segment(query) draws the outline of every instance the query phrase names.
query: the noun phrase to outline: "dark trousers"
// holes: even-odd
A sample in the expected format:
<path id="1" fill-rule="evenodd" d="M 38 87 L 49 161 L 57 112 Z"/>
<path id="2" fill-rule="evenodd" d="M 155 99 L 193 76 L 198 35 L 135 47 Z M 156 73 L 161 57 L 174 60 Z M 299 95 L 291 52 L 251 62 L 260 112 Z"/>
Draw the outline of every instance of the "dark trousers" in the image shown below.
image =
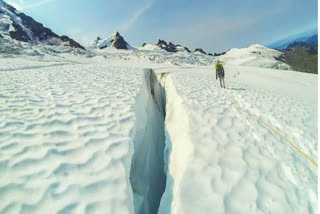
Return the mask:
<path id="1" fill-rule="evenodd" d="M 225 88 L 225 85 L 224 76 L 222 76 L 218 75 L 220 83 L 221 88 Z"/>
<path id="2" fill-rule="evenodd" d="M 222 68 L 221 70 L 217 70 L 216 73 L 216 79 L 219 78 L 221 88 L 225 88 L 224 74 L 224 70 Z"/>

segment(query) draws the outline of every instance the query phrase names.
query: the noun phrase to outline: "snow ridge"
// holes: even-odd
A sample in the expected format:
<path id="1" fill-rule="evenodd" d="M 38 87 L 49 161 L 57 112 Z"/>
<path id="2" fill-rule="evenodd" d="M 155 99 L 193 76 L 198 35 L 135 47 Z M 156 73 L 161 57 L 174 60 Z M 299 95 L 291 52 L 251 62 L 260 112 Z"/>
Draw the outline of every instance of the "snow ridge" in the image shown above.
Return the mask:
<path id="1" fill-rule="evenodd" d="M 181 191 L 183 191 L 183 180 L 186 169 L 190 162 L 190 158 L 193 152 L 193 147 L 189 130 L 189 119 L 185 116 L 187 112 L 183 101 L 176 91 L 176 88 L 170 74 L 163 73 L 162 76 L 162 83 L 166 91 L 167 97 L 165 128 L 166 133 L 165 150 L 165 170 L 167 177 L 166 188 L 161 201 L 158 214 L 179 213 L 186 213 L 181 211 L 182 207 L 184 206 L 181 195 Z"/>

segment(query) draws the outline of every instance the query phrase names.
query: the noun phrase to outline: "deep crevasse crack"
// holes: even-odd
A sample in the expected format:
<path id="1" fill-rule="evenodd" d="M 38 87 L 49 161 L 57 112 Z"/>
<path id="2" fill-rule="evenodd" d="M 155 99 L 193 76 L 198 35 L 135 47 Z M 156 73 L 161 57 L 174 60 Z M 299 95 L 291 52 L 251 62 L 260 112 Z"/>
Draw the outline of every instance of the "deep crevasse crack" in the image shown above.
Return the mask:
<path id="1" fill-rule="evenodd" d="M 134 151 L 131 164 L 130 175 L 130 180 L 133 194 L 134 210 L 134 214 L 157 214 L 159 207 L 161 198 L 165 190 L 166 184 L 166 175 L 164 171 L 165 128 L 164 126 L 165 118 L 165 105 L 166 107 L 165 91 L 159 82 L 156 73 L 151 69 L 146 69 L 144 72 L 144 78 L 142 88 L 136 100 L 136 129 L 134 141 Z"/>

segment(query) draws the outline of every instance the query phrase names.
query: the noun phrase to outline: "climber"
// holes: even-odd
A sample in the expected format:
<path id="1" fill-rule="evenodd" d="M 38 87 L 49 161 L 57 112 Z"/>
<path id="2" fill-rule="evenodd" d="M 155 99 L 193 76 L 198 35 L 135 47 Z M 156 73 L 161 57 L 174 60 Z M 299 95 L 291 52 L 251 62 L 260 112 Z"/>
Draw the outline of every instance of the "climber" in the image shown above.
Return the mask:
<path id="1" fill-rule="evenodd" d="M 221 88 L 225 88 L 225 84 L 224 79 L 225 74 L 224 69 L 220 61 L 218 60 L 215 65 L 216 69 L 216 81 L 219 76 L 219 79 Z"/>

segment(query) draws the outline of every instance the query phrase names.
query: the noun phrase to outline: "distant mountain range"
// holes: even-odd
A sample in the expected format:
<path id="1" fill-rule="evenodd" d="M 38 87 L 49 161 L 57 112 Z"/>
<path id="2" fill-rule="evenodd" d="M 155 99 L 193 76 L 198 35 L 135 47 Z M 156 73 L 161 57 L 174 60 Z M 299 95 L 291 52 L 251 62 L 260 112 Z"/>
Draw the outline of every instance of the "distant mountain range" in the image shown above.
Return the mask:
<path id="1" fill-rule="evenodd" d="M 291 36 L 291 37 L 274 43 L 268 46 L 271 48 L 276 49 L 282 52 L 284 54 L 277 60 L 279 60 L 291 66 L 295 70 L 310 73 L 318 73 L 318 34 L 316 33 L 310 34 L 312 33 L 305 33 L 305 35 L 295 36 Z"/>
<path id="2" fill-rule="evenodd" d="M 36 45 L 40 44 L 57 46 L 61 45 L 65 46 L 69 46 L 75 48 L 86 49 L 82 45 L 65 35 L 61 36 L 58 35 L 48 28 L 43 26 L 44 25 L 36 21 L 31 17 L 21 12 L 9 4 L 2 0 L 0 0 L 0 38 L 14 41 L 18 41 L 32 44 Z M 134 49 L 120 34 L 119 32 L 115 32 L 109 37 L 105 39 L 98 37 L 87 47 L 91 49 L 94 48 L 100 49 L 111 48 L 127 50 Z M 168 52 L 186 52 L 191 53 L 190 49 L 181 45 L 176 45 L 170 42 L 167 42 L 163 40 L 159 40 L 156 46 Z M 197 48 L 192 52 L 213 56 L 212 54 L 206 52 L 200 48 Z"/>
<path id="3" fill-rule="evenodd" d="M 318 44 L 318 35 L 315 31 L 314 33 L 307 33 L 304 35 L 300 35 L 294 36 L 294 35 L 288 38 L 280 40 L 271 44 L 267 45 L 267 47 L 279 50 L 284 49 L 285 49 L 291 44 L 295 42 L 303 42 L 314 45 L 314 44 Z"/>
<path id="4" fill-rule="evenodd" d="M 37 45 L 42 44 L 47 45 L 58 46 L 62 45 L 65 46 L 69 46 L 73 48 L 79 48 L 85 50 L 83 46 L 74 40 L 65 35 L 61 36 L 58 35 L 48 28 L 43 26 L 44 25 L 36 21 L 31 17 L 21 12 L 9 4 L 2 0 L 0 0 L 0 38 L 14 41 L 18 41 L 32 44 Z M 95 41 L 91 42 L 88 48 L 93 49 L 100 49 L 111 48 L 127 50 L 135 49 L 121 36 L 119 32 L 115 32 L 109 37 L 105 39 L 101 39 L 99 36 Z M 186 47 L 179 44 L 176 45 L 170 42 L 167 42 L 163 40 L 159 40 L 156 46 L 168 52 L 176 53 L 181 52 L 195 53 L 213 56 L 213 54 L 209 53 L 200 48 L 197 48 L 193 51 Z M 221 54 L 214 54 L 215 56 L 219 56 Z M 148 45 L 145 42 L 142 46 Z"/>
<path id="5" fill-rule="evenodd" d="M 156 45 L 160 48 L 169 52 L 186 52 L 191 53 L 190 49 L 186 47 L 179 44 L 176 45 L 170 42 L 168 44 L 167 42 L 163 40 L 159 40 L 157 44 Z M 203 49 L 199 48 L 197 48 L 192 52 L 197 53 L 201 53 L 201 54 L 213 56 L 211 53 L 206 53 Z M 145 42 L 144 45 L 146 44 Z"/>
<path id="6" fill-rule="evenodd" d="M 82 45 L 67 36 L 59 36 L 50 29 L 44 26 L 40 23 L 36 21 L 31 17 L 19 11 L 2 0 L 0 0 L 0 41 L 16 41 L 11 43 L 19 45 L 19 41 L 23 44 L 40 45 L 38 44 L 48 45 L 51 47 L 71 47 L 71 50 L 86 49 Z M 317 65 L 318 59 L 318 34 L 316 34 L 288 39 L 283 40 L 268 46 L 280 51 L 284 54 L 282 56 L 276 59 L 289 65 L 296 70 L 312 73 L 318 73 Z M 110 48 L 126 50 L 163 50 L 172 53 L 192 53 L 200 55 L 215 56 L 217 57 L 225 54 L 227 52 L 210 54 L 200 48 L 196 48 L 193 52 L 189 48 L 179 44 L 175 44 L 160 39 L 156 44 L 144 43 L 139 48 L 135 48 L 130 45 L 119 32 L 115 32 L 109 37 L 103 40 L 99 37 L 88 45 L 88 49 L 103 49 Z M 9 48 L 2 45 L 1 51 L 11 50 L 9 44 Z"/>
<path id="7" fill-rule="evenodd" d="M 114 32 L 111 36 L 105 39 L 101 39 L 100 37 L 97 37 L 97 39 L 91 42 L 88 47 L 90 49 L 99 49 L 112 48 L 126 50 L 131 50 L 136 49 L 130 45 L 123 37 L 119 32 Z M 164 40 L 159 39 L 157 43 L 156 44 L 144 43 L 141 45 L 142 49 L 149 49 L 145 47 L 148 47 L 154 50 L 157 48 L 164 50 L 171 53 L 185 52 L 190 53 L 192 52 L 206 55 L 213 56 L 211 53 L 206 53 L 203 49 L 199 48 L 197 48 L 193 51 L 192 51 L 188 48 L 182 45 L 178 44 L 174 44 L 171 42 L 167 42 Z"/>
<path id="8" fill-rule="evenodd" d="M 314 37 L 310 37 L 310 38 L 311 39 L 306 42 L 294 42 L 288 45 L 288 47 L 284 49 L 280 50 L 280 51 L 284 53 L 283 58 L 279 59 L 282 61 L 286 63 L 291 66 L 294 70 L 310 73 L 314 73 L 317 74 L 318 72 L 318 46 L 317 42 Z"/>

